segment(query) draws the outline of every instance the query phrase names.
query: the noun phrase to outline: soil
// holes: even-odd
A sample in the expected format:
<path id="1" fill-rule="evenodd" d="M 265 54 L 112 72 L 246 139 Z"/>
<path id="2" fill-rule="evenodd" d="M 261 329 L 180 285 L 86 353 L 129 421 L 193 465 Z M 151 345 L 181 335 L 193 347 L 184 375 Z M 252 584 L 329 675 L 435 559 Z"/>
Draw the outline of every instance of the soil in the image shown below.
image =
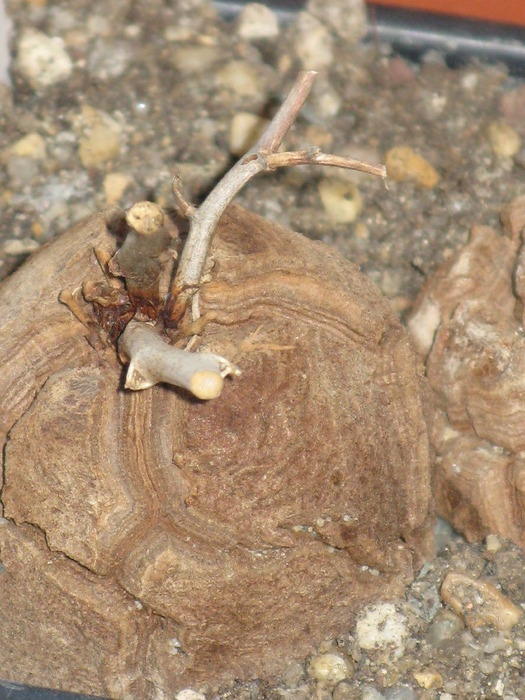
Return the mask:
<path id="1" fill-rule="evenodd" d="M 253 37 L 241 24 L 223 21 L 210 4 L 197 0 L 133 2 L 129 0 L 8 0 L 7 9 L 14 24 L 12 86 L 0 85 L 0 277 L 5 277 L 35 249 L 86 215 L 115 202 L 123 206 L 148 197 L 171 207 L 171 176 L 177 167 L 189 198 L 197 203 L 235 160 L 236 143 L 243 135 L 243 113 L 271 116 L 301 67 L 320 68 L 312 97 L 285 141 L 289 150 L 318 144 L 324 151 L 392 164 L 403 146 L 403 167 L 398 175 L 392 165 L 387 189 L 379 178 L 304 166 L 254 180 L 236 201 L 266 217 L 333 245 L 374 279 L 402 316 L 407 312 L 424 280 L 466 238 L 473 223 L 497 225 L 501 206 L 525 191 L 525 86 L 502 65 L 474 63 L 451 69 L 443 56 L 431 51 L 416 65 L 394 54 L 387 44 L 355 42 L 363 27 L 357 11 L 354 24 L 318 21 L 320 2 L 310 2 L 311 13 L 292 24 L 281 22 L 277 30 L 267 16 L 267 37 Z M 440 523 L 438 557 L 427 564 L 394 609 L 403 643 L 377 641 L 374 649 L 364 648 L 354 627 L 342 639 L 328 640 L 314 655 L 334 654 L 344 660 L 345 675 L 321 679 L 309 657 L 301 664 L 283 662 L 284 674 L 271 682 L 259 680 L 224 689 L 217 698 L 410 700 L 415 699 L 492 698 L 517 699 L 525 697 L 525 622 L 523 617 L 510 631 L 494 623 L 471 628 L 464 617 L 448 610 L 439 590 L 447 571 L 459 571 L 490 582 L 517 606 L 525 607 L 524 555 L 513 544 L 492 538 L 484 544 L 470 544 Z M 27 68 L 27 29 L 62 39 L 51 49 L 56 70 Z M 335 210 L 325 209 L 321 195 L 327 188 L 335 197 Z M 355 220 L 339 221 L 349 201 L 355 205 Z M 330 3 L 332 14 L 349 6 L 345 0 Z M 46 41 L 41 34 L 32 35 L 33 43 Z M 312 55 L 319 65 L 307 65 Z"/>

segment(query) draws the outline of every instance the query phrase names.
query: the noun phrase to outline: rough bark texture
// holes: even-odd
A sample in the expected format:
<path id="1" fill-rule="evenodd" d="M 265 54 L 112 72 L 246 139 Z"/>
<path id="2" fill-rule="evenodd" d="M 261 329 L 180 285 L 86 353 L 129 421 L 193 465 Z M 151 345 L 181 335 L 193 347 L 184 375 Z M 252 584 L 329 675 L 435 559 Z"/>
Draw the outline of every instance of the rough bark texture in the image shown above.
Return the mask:
<path id="1" fill-rule="evenodd" d="M 525 340 L 523 330 L 523 310 L 525 306 L 525 260 L 522 236 L 525 229 L 525 197 L 518 197 L 503 212 L 504 233 L 485 226 L 474 226 L 467 244 L 457 251 L 429 280 L 421 292 L 409 323 L 409 330 L 422 357 L 426 359 L 426 373 L 437 398 L 432 439 L 439 457 L 436 470 L 436 500 L 440 512 L 471 540 L 481 539 L 490 532 L 503 535 L 525 548 Z"/>
<path id="2" fill-rule="evenodd" d="M 232 677 L 268 676 L 278 671 L 283 657 L 304 656 L 315 642 L 348 629 L 357 607 L 374 598 L 399 594 L 429 550 L 429 452 L 421 398 L 422 380 L 403 328 L 374 285 L 334 251 L 233 206 L 222 219 L 213 247 L 213 279 L 201 289 L 200 307 L 207 320 L 201 346 L 225 356 L 242 368 L 242 376 L 228 382 L 220 398 L 204 404 L 164 385 L 137 394 L 122 390 L 122 370 L 110 353 L 101 356 L 85 341 L 86 330 L 57 299 L 60 289 L 79 287 L 84 279 L 101 277 L 91 249 L 95 244 L 115 248 L 101 214 L 91 217 L 39 252 L 0 287 L 1 438 L 4 448 L 3 522 L 0 527 L 0 669 L 11 680 L 121 697 L 172 697 L 175 690 L 200 681 L 213 686 Z"/>

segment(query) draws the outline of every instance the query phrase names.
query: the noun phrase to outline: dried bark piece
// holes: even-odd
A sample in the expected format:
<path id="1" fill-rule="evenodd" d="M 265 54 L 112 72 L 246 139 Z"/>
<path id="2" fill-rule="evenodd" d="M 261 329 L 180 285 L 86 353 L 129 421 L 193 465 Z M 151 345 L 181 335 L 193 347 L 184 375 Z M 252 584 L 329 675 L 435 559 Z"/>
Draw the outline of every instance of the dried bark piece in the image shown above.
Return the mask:
<path id="1" fill-rule="evenodd" d="M 375 286 L 334 251 L 232 205 L 223 217 L 212 245 L 213 272 L 200 291 L 201 349 L 227 357 L 243 371 L 240 377 L 225 381 L 221 397 L 205 404 L 162 384 L 137 394 L 122 389 L 122 369 L 115 356 L 97 350 L 85 340 L 90 331 L 56 299 L 61 288 L 76 289 L 99 269 L 92 248 L 116 249 L 103 214 L 91 217 L 40 251 L 0 287 L 1 435 L 5 461 L 2 500 L 8 527 L 0 527 L 3 599 L 0 635 L 0 666 L 11 680 L 117 697 L 153 697 L 201 682 L 213 687 L 227 679 L 269 675 L 278 671 L 284 658 L 302 657 L 325 636 L 344 632 L 362 603 L 400 593 L 430 548 L 429 450 L 421 394 L 425 387 L 405 332 Z M 53 611 L 63 605 L 70 612 L 73 600 L 77 610 L 60 618 L 60 646 L 56 629 L 51 656 L 35 630 L 53 627 Z M 80 627 L 87 625 L 92 643 L 79 650 L 73 643 Z M 18 552 L 30 540 L 30 556 Z M 62 583 L 47 587 L 46 579 L 51 576 Z M 122 627 L 112 625 L 122 611 Z"/>
<path id="2" fill-rule="evenodd" d="M 525 269 L 522 236 L 525 223 L 525 197 L 519 197 L 503 210 L 504 234 L 488 227 L 475 226 L 467 243 L 430 278 L 418 297 L 408 327 L 419 353 L 426 359 L 426 374 L 438 400 L 434 415 L 432 439 L 439 456 L 436 479 L 436 497 L 439 511 L 470 539 L 479 539 L 491 531 L 509 538 L 525 547 L 525 506 L 522 452 L 525 448 L 525 338 L 523 334 L 523 291 L 525 287 Z"/>
<path id="3" fill-rule="evenodd" d="M 470 629 L 476 629 L 491 626 L 498 630 L 506 632 L 510 631 L 523 615 L 523 611 L 489 582 L 479 580 L 458 572 L 449 572 L 445 577 L 441 589 L 441 596 L 446 604 L 450 606 L 454 612 L 461 616 Z"/>

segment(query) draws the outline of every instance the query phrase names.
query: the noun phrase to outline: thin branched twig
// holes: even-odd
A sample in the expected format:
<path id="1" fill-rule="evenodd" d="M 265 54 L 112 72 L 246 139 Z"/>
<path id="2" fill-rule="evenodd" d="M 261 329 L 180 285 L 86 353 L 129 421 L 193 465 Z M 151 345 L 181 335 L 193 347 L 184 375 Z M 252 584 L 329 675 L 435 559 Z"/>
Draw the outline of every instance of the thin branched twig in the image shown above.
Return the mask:
<path id="1" fill-rule="evenodd" d="M 227 207 L 246 183 L 261 172 L 269 172 L 281 167 L 296 165 L 314 164 L 354 169 L 386 178 L 385 166 L 370 165 L 359 160 L 326 154 L 315 148 L 293 152 L 277 152 L 284 138 L 296 119 L 309 94 L 316 76 L 316 71 L 306 71 L 300 73 L 289 94 L 267 128 L 255 144 L 231 169 L 220 181 L 197 210 L 185 199 L 179 178 L 174 177 L 173 188 L 175 199 L 182 213 L 190 219 L 190 229 L 175 277 L 171 286 L 167 307 L 169 320 L 174 321 L 181 316 L 190 297 L 198 290 L 214 233 L 219 220 Z"/>

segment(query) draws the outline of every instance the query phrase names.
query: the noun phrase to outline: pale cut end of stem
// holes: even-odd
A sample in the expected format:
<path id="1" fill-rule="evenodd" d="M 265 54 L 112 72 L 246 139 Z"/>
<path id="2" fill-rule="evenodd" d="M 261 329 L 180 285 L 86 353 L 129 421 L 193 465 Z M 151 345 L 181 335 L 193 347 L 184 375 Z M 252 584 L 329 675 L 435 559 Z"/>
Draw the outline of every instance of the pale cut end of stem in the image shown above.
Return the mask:
<path id="1" fill-rule="evenodd" d="M 193 375 L 190 382 L 190 391 L 198 398 L 202 400 L 208 400 L 219 397 L 224 384 L 224 379 L 219 373 L 208 370 L 199 370 Z"/>
<path id="2" fill-rule="evenodd" d="M 147 201 L 142 201 L 134 204 L 126 213 L 126 221 L 130 228 L 131 228 L 139 234 L 145 236 L 150 236 L 158 232 L 164 224 L 164 215 L 162 209 L 155 203 Z"/>
<path id="3" fill-rule="evenodd" d="M 131 320 L 119 340 L 119 349 L 122 360 L 129 362 L 125 387 L 132 390 L 140 390 L 149 388 L 159 383 L 166 383 L 185 389 L 201 400 L 208 400 L 220 396 L 224 383 L 224 377 L 230 374 L 239 375 L 241 371 L 226 359 L 213 353 L 195 353 L 172 347 L 161 337 L 152 325 Z"/>

